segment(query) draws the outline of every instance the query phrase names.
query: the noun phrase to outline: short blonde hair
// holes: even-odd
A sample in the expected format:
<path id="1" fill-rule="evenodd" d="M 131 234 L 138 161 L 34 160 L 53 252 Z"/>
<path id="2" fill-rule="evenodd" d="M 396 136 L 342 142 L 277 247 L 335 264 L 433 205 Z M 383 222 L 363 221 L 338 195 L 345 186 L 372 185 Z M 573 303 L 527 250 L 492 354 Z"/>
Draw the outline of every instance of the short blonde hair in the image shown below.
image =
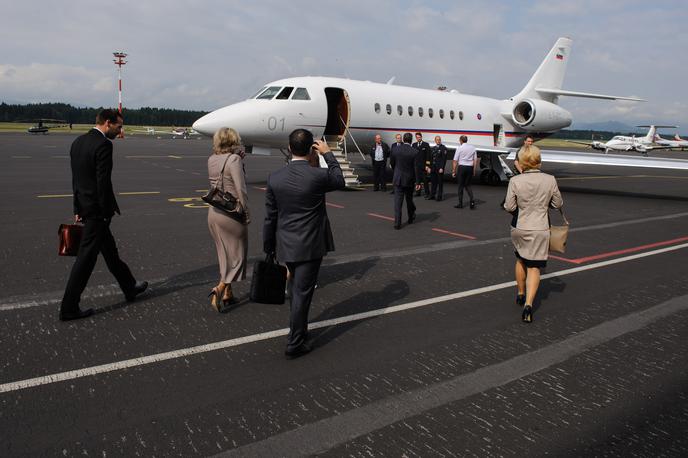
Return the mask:
<path id="1" fill-rule="evenodd" d="M 234 153 L 241 145 L 241 137 L 233 128 L 223 127 L 216 132 L 213 137 L 213 154 L 219 154 Z"/>
<path id="2" fill-rule="evenodd" d="M 524 171 L 531 169 L 539 169 L 541 165 L 541 156 L 539 148 L 531 145 L 523 148 L 518 154 L 518 161 Z"/>

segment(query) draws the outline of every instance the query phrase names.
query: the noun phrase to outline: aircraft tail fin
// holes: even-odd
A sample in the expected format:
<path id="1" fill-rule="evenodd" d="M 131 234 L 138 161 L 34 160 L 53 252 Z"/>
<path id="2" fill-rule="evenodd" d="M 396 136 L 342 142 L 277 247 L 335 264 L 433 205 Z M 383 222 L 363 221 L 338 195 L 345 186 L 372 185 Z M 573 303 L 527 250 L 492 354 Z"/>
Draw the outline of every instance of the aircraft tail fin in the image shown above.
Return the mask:
<path id="1" fill-rule="evenodd" d="M 562 86 L 569 57 L 572 43 L 571 38 L 561 37 L 556 42 L 526 85 L 520 93 L 514 97 L 519 99 L 528 97 L 540 99 L 556 103 L 558 96 L 556 93 L 539 93 L 536 88 L 546 88 L 553 91 L 560 90 Z"/>

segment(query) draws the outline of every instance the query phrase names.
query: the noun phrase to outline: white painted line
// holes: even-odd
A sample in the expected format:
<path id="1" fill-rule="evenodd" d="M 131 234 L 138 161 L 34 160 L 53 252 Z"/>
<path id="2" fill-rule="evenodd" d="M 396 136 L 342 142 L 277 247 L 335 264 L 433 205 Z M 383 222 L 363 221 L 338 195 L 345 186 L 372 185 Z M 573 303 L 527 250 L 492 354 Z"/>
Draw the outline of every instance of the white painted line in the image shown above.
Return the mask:
<path id="1" fill-rule="evenodd" d="M 262 333 L 152 355 L 106 364 L 69 371 L 13 382 L 5 383 L 0 386 L 0 393 L 10 392 L 38 386 L 110 372 L 203 353 L 235 347 L 246 344 L 270 339 L 287 335 L 289 331 L 288 327 Z M 465 291 L 426 299 L 342 317 L 309 323 L 309 329 L 318 329 L 413 309 L 448 301 L 495 291 L 506 288 L 515 286 L 515 280 Z M 563 276 L 647 257 L 688 247 L 688 243 L 683 244 L 620 258 L 564 270 L 543 275 L 542 279 Z"/>

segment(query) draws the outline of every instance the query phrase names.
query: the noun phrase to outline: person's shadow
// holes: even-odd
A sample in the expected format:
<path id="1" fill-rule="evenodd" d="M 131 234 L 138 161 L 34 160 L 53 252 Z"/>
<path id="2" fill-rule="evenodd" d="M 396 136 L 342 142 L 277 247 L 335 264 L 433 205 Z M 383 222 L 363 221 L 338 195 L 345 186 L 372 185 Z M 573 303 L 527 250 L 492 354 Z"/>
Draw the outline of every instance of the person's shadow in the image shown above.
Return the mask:
<path id="1" fill-rule="evenodd" d="M 551 293 L 555 293 L 555 297 L 557 293 L 562 293 L 566 288 L 566 283 L 558 277 L 554 277 L 541 281 L 537 291 L 533 306 L 533 312 L 538 311 L 542 304 L 542 301 L 548 299 Z"/>
<path id="2" fill-rule="evenodd" d="M 424 221 L 433 222 L 440 218 L 440 213 L 436 211 L 432 212 L 427 212 L 419 213 L 421 212 L 416 212 L 416 221 L 418 222 L 422 222 Z"/>
<path id="3" fill-rule="evenodd" d="M 361 292 L 325 310 L 313 319 L 309 333 L 312 347 L 316 348 L 327 344 L 357 325 L 363 320 L 358 320 L 342 324 L 313 329 L 313 325 L 320 321 L 376 310 L 387 307 L 407 296 L 410 291 L 409 285 L 404 281 L 400 280 L 393 280 L 379 290 Z"/>
<path id="4" fill-rule="evenodd" d="M 375 266 L 379 258 L 375 257 L 371 257 L 360 261 L 343 264 L 325 265 L 322 266 L 319 274 L 317 283 L 319 288 L 325 287 L 329 284 L 334 284 L 351 277 L 357 280 L 363 278 L 368 271 Z"/>

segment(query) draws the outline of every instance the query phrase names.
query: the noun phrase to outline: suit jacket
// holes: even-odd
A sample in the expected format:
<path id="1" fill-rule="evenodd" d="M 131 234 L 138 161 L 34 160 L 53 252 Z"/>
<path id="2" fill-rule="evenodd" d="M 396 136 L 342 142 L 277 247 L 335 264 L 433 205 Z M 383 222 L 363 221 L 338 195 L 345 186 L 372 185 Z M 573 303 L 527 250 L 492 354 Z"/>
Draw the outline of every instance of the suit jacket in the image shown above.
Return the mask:
<path id="1" fill-rule="evenodd" d="M 390 153 L 390 149 L 388 145 L 384 142 L 381 142 L 381 145 L 383 153 L 383 160 L 386 161 L 389 157 Z M 374 142 L 370 150 L 370 154 L 372 163 L 374 164 L 375 160 L 375 152 L 377 144 L 375 143 Z"/>
<path id="2" fill-rule="evenodd" d="M 394 151 L 403 145 L 403 143 L 399 143 L 393 142 L 390 148 L 390 157 L 394 152 Z"/>
<path id="3" fill-rule="evenodd" d="M 535 169 L 530 169 L 519 175 L 512 177 L 509 181 L 504 207 L 509 212 L 513 212 L 518 209 L 518 214 L 516 228 L 527 230 L 545 230 L 549 229 L 548 207 L 559 208 L 563 205 L 563 200 L 554 177 Z"/>
<path id="4" fill-rule="evenodd" d="M 334 251 L 334 242 L 326 210 L 325 193 L 346 187 L 342 171 L 334 155 L 330 152 L 322 155 L 329 168 L 311 167 L 307 161 L 296 160 L 270 175 L 268 179 L 265 204 L 266 213 L 263 231 L 265 253 L 276 252 L 278 259 L 283 262 L 300 262 L 321 258 L 329 251 Z"/>
<path id="5" fill-rule="evenodd" d="M 110 218 L 116 213 L 120 212 L 113 190 L 111 178 L 113 166 L 113 149 L 112 142 L 108 139 L 98 130 L 94 128 L 77 138 L 71 145 L 70 156 L 72 175 L 73 201 L 73 212 L 84 218 Z"/>
<path id="6" fill-rule="evenodd" d="M 419 159 L 418 167 L 419 167 L 422 172 L 426 167 L 431 167 L 431 152 L 430 147 L 428 143 L 424 141 L 420 142 L 413 143 L 413 147 L 417 150 L 417 152 Z"/>
<path id="7" fill-rule="evenodd" d="M 419 158 L 416 150 L 410 144 L 402 144 L 400 147 L 396 148 L 390 157 L 390 164 L 394 170 L 393 182 L 394 186 L 411 187 L 420 182 L 419 165 L 418 167 Z"/>
<path id="8" fill-rule="evenodd" d="M 433 145 L 431 148 L 431 167 L 433 171 L 437 171 L 440 169 L 445 169 L 448 152 L 447 148 L 443 143 L 438 145 Z"/>

